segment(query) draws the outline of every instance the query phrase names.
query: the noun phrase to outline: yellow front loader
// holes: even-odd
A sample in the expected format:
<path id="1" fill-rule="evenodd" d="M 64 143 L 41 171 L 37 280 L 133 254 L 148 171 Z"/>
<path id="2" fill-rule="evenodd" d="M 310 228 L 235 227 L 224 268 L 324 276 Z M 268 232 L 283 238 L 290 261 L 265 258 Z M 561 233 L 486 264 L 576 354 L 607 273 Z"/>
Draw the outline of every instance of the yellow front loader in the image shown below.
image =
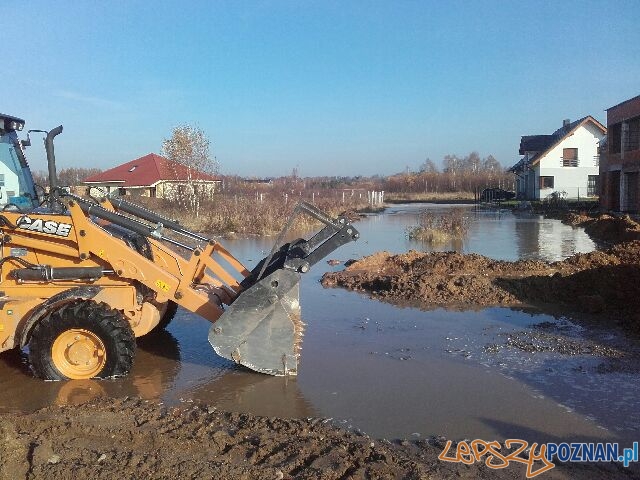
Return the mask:
<path id="1" fill-rule="evenodd" d="M 120 198 L 89 199 L 68 193 L 57 184 L 53 138 L 63 130 L 61 126 L 44 133 L 49 173 L 49 193 L 38 196 L 23 148 L 28 142 L 19 140 L 17 133 L 24 128 L 24 120 L 0 114 L 0 351 L 28 347 L 30 364 L 35 375 L 44 379 L 82 379 L 126 375 L 133 365 L 135 354 L 135 339 L 168 324 L 178 305 L 212 322 L 209 340 L 217 354 L 257 371 L 274 375 L 296 374 L 303 326 L 300 316 L 298 284 L 301 274 L 338 247 L 358 238 L 358 232 L 343 216 L 334 220 L 307 203 L 298 204 L 292 215 L 307 214 L 324 223 L 323 229 L 307 240 L 301 239 L 279 246 L 292 221 L 286 226 L 269 255 L 250 272 L 218 242 L 184 228 L 180 224 Z"/>

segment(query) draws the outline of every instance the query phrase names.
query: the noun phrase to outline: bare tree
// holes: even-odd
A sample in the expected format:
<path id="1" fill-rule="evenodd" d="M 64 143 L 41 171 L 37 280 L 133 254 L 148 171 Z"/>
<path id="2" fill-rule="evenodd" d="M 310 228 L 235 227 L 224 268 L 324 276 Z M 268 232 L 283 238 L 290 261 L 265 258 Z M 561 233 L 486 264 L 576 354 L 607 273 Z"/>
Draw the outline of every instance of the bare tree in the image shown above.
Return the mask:
<path id="1" fill-rule="evenodd" d="M 218 165 L 215 157 L 211 158 L 210 149 L 210 142 L 204 131 L 197 127 L 189 125 L 183 125 L 173 128 L 171 138 L 164 140 L 162 144 L 162 154 L 176 165 L 175 172 L 178 183 L 172 193 L 174 198 L 185 208 L 197 217 L 199 216 L 200 208 L 202 201 L 210 192 L 208 185 L 203 181 L 218 172 Z M 184 167 L 178 171 L 177 165 Z"/>
<path id="2" fill-rule="evenodd" d="M 481 165 L 481 160 L 478 152 L 474 151 L 464 158 L 464 168 L 474 174 L 476 174 L 479 172 Z"/>
<path id="3" fill-rule="evenodd" d="M 428 156 L 420 167 L 420 172 L 423 173 L 429 173 L 427 174 L 437 173 L 437 168 L 434 162 L 433 162 Z"/>
<path id="4" fill-rule="evenodd" d="M 462 160 L 455 155 L 448 154 L 444 157 L 443 164 L 444 166 L 443 171 L 449 178 L 449 189 L 452 191 L 456 191 L 459 187 L 457 183 L 457 177 L 460 173 L 462 165 Z"/>
<path id="5" fill-rule="evenodd" d="M 45 187 L 48 183 L 48 172 L 46 172 L 42 170 L 37 170 L 39 171 L 32 171 L 32 174 L 34 182 L 38 185 L 42 187 Z"/>
<path id="6" fill-rule="evenodd" d="M 70 167 L 61 169 L 58 173 L 58 184 L 65 186 L 78 186 L 82 184 L 86 178 L 101 173 L 103 170 L 96 168 Z"/>

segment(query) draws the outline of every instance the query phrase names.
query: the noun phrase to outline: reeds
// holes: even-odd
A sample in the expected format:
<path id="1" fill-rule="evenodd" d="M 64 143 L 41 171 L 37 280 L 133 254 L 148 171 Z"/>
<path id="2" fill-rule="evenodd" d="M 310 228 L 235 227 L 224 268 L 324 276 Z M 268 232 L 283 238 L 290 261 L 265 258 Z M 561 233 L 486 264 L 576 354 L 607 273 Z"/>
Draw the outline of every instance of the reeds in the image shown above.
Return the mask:
<path id="1" fill-rule="evenodd" d="M 385 193 L 386 200 L 394 202 L 404 201 L 411 202 L 432 202 L 443 203 L 447 201 L 474 201 L 474 192 L 460 191 L 458 192 L 412 192 L 408 193 L 398 192 L 391 192 Z"/>
<path id="2" fill-rule="evenodd" d="M 265 195 L 261 196 L 232 194 L 217 194 L 212 199 L 203 201 L 198 217 L 190 215 L 175 203 L 165 200 L 140 197 L 132 201 L 143 204 L 159 214 L 178 221 L 188 229 L 199 232 L 216 235 L 272 235 L 277 233 L 283 228 L 297 203 L 303 197 L 284 197 L 277 195 Z M 352 199 L 343 201 L 341 196 L 329 195 L 317 196 L 313 199 L 305 199 L 334 218 L 341 214 L 352 216 L 357 212 L 366 211 L 368 204 L 366 199 Z M 292 226 L 293 229 L 304 229 L 316 226 L 318 222 L 307 216 L 299 215 Z"/>
<path id="3" fill-rule="evenodd" d="M 406 234 L 409 238 L 426 242 L 432 244 L 442 244 L 454 239 L 460 239 L 466 237 L 469 226 L 469 220 L 464 214 L 464 210 L 460 208 L 454 208 L 443 213 L 436 213 L 431 210 L 424 210 L 419 214 L 418 221 L 418 225 L 407 228 Z"/>

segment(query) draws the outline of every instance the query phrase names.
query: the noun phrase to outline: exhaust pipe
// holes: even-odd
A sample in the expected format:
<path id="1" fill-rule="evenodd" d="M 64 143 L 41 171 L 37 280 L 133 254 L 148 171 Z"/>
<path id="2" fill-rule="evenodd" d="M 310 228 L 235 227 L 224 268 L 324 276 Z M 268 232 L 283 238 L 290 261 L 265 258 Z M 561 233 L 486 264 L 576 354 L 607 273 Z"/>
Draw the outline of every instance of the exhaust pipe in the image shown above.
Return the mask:
<path id="1" fill-rule="evenodd" d="M 49 180 L 49 208 L 53 211 L 55 210 L 57 205 L 59 205 L 57 201 L 59 195 L 58 190 L 58 185 L 56 169 L 55 157 L 53 139 L 63 131 L 63 126 L 61 125 L 48 132 L 45 141 L 45 148 L 47 157 Z"/>

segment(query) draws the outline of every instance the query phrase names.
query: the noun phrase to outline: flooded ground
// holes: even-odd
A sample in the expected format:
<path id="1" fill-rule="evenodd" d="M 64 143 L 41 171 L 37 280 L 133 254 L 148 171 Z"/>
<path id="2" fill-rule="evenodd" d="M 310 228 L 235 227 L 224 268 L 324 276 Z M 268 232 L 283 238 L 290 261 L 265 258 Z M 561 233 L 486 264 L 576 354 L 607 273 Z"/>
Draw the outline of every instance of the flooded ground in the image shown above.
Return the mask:
<path id="1" fill-rule="evenodd" d="M 583 440 L 631 441 L 640 427 L 638 349 L 613 331 L 586 330 L 564 319 L 518 310 L 495 308 L 463 312 L 401 308 L 346 291 L 322 288 L 318 281 L 324 272 L 338 268 L 322 263 L 305 276 L 301 284 L 301 302 L 307 327 L 298 378 L 271 378 L 239 368 L 216 356 L 207 342 L 209 323 L 181 309 L 165 334 L 141 340 L 135 367 L 127 378 L 110 381 L 44 382 L 31 378 L 19 354 L 12 353 L 0 355 L 0 411 L 31 411 L 46 405 L 81 402 L 98 396 L 137 396 L 169 403 L 204 402 L 225 410 L 283 417 L 328 417 L 341 426 L 361 430 L 374 437 L 419 438 L 435 434 L 456 438 L 483 438 L 487 440 L 520 437 L 530 441 Z M 593 243 L 582 230 L 536 216 L 520 216 L 492 211 L 478 212 L 469 207 L 468 213 L 473 219 L 468 238 L 463 244 L 442 246 L 443 250 L 474 252 L 500 259 L 534 258 L 552 261 L 595 248 Z M 384 250 L 398 254 L 411 248 L 425 250 L 424 246 L 404 238 L 405 227 L 415 224 L 419 206 L 396 206 L 383 215 L 369 217 L 357 224 L 363 239 L 336 252 L 336 258 L 344 261 Z M 251 267 L 268 252 L 271 239 L 253 239 L 223 242 L 241 260 Z M 569 353 L 555 346 L 559 338 L 575 346 Z"/>

